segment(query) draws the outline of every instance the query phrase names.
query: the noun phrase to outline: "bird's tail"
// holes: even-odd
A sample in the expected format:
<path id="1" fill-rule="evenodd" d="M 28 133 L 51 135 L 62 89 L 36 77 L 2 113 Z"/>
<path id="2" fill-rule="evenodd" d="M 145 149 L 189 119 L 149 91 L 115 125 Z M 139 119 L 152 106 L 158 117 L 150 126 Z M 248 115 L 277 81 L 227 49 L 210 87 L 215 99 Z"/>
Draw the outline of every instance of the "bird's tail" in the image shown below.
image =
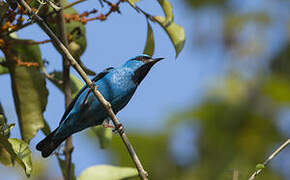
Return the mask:
<path id="1" fill-rule="evenodd" d="M 41 141 L 37 144 L 36 149 L 40 151 L 41 151 L 43 157 L 45 158 L 48 157 L 60 144 L 68 137 L 58 138 L 53 138 L 57 130 L 56 128 L 55 130 L 46 137 Z"/>

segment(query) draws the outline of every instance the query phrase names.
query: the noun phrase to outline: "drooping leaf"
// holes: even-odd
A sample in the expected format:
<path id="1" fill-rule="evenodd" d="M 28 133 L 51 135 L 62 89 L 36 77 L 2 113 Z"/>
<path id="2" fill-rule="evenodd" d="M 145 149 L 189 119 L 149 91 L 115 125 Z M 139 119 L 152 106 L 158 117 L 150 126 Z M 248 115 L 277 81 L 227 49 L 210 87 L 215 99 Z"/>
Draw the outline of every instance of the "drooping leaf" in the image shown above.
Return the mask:
<path id="1" fill-rule="evenodd" d="M 11 166 L 9 165 L 14 165 L 14 160 L 24 169 L 27 176 L 29 177 L 31 173 L 32 169 L 31 152 L 29 148 L 28 144 L 21 140 L 15 138 L 11 138 L 7 139 L 5 136 L 1 135 L 0 136 L 0 149 L 4 147 L 5 151 L 1 151 L 5 153 L 6 157 L 6 162 L 8 162 L 9 163 L 5 165 Z M 1 156 L 4 155 L 3 153 L 0 153 Z M 8 154 L 9 152 L 9 158 L 8 156 L 7 152 Z M 10 159 L 11 161 L 7 160 Z"/>
<path id="2" fill-rule="evenodd" d="M 158 0 L 158 1 L 164 12 L 165 16 L 165 24 L 170 23 L 173 21 L 174 17 L 172 8 L 171 3 L 167 0 Z"/>
<path id="3" fill-rule="evenodd" d="M 0 75 L 5 74 L 7 74 L 9 72 L 8 68 L 2 65 L 1 64 L 2 61 L 3 63 L 4 59 L 3 57 L 0 57 Z"/>
<path id="4" fill-rule="evenodd" d="M 61 159 L 62 158 L 57 157 L 59 164 L 61 168 L 62 173 L 65 178 L 66 180 L 67 178 L 66 179 L 67 176 L 66 167 L 65 160 Z M 75 173 L 75 167 L 74 163 L 72 163 L 72 167 L 73 177 L 72 175 L 73 180 L 77 179 L 76 178 Z"/>
<path id="5" fill-rule="evenodd" d="M 90 128 L 98 138 L 100 142 L 100 145 L 102 149 L 108 147 L 112 139 L 112 130 L 110 128 L 106 128 L 102 126 L 97 126 Z"/>
<path id="6" fill-rule="evenodd" d="M 40 50 L 37 45 L 26 45 L 29 43 L 34 42 L 29 40 L 17 40 L 17 43 L 14 43 L 9 52 L 5 54 L 8 65 L 9 71 L 11 76 L 13 96 L 21 132 L 22 139 L 28 143 L 34 137 L 38 130 L 44 127 L 44 120 L 43 113 L 45 110 L 47 102 L 48 92 L 46 88 L 46 83 L 44 78 L 40 71 L 40 66 L 42 66 L 42 60 Z"/>
<path id="7" fill-rule="evenodd" d="M 90 167 L 83 171 L 78 179 L 79 180 L 93 180 L 97 179 L 106 180 L 119 180 L 126 179 L 139 176 L 138 175 L 138 172 L 136 168 L 126 167 L 122 167 L 107 165 L 100 165 L 96 166 Z"/>
<path id="8" fill-rule="evenodd" d="M 174 46 L 176 53 L 176 57 L 177 57 L 182 49 L 183 49 L 185 41 L 185 33 L 183 28 L 173 22 L 167 22 L 165 18 L 160 16 L 154 16 L 153 19 L 156 22 L 165 30 L 171 40 L 171 41 Z"/>
<path id="9" fill-rule="evenodd" d="M 11 138 L 7 140 L 9 141 L 9 142 L 12 146 L 13 150 L 17 156 L 17 161 L 22 167 L 25 171 L 26 175 L 29 177 L 31 173 L 32 169 L 31 152 L 29 148 L 28 144 L 23 141 L 19 139 L 13 138 Z"/>
<path id="10" fill-rule="evenodd" d="M 70 74 L 70 86 L 72 94 L 72 97 L 74 97 L 79 91 L 83 86 L 83 85 L 82 81 L 72 74 Z M 59 82 L 61 82 L 63 78 L 62 76 L 62 72 L 58 71 L 55 71 L 49 74 L 56 80 L 54 80 L 50 79 L 51 82 L 55 85 L 62 91 L 63 91 L 63 85 Z"/>
<path id="11" fill-rule="evenodd" d="M 155 45 L 154 42 L 154 36 L 152 28 L 148 20 L 147 23 L 147 38 L 145 46 L 143 53 L 143 54 L 147 54 L 148 55 L 153 56 L 154 52 Z"/>

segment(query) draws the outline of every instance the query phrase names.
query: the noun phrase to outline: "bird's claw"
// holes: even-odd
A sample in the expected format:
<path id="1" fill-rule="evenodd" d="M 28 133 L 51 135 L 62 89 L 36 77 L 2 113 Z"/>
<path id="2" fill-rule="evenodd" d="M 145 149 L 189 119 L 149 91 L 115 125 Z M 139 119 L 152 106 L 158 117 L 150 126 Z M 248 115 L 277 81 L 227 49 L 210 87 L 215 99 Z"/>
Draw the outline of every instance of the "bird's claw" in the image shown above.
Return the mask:
<path id="1" fill-rule="evenodd" d="M 120 122 L 119 125 L 118 123 L 113 131 L 115 133 L 123 134 L 124 133 L 124 129 L 122 124 Z"/>
<path id="2" fill-rule="evenodd" d="M 103 123 L 103 127 L 108 128 L 112 128 L 112 129 L 116 127 L 112 125 L 111 125 L 108 123 Z"/>

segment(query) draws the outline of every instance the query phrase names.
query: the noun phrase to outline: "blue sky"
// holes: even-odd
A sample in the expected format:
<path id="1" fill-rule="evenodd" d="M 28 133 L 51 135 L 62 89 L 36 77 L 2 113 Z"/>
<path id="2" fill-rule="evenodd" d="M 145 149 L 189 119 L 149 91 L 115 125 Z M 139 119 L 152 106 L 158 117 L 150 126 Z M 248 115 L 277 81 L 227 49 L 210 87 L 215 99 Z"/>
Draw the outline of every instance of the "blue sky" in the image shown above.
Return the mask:
<path id="1" fill-rule="evenodd" d="M 158 131 L 166 121 L 170 115 L 183 109 L 199 101 L 208 88 L 208 84 L 218 77 L 222 77 L 226 73 L 229 66 L 229 56 L 225 54 L 225 50 L 222 44 L 222 19 L 220 16 L 220 12 L 213 7 L 203 8 L 194 12 L 179 0 L 171 0 L 174 10 L 175 22 L 185 28 L 186 40 L 184 49 L 176 60 L 174 49 L 169 39 L 166 34 L 157 24 L 153 24 L 153 28 L 155 37 L 155 57 L 164 57 L 166 59 L 154 67 L 140 86 L 129 104 L 118 115 L 119 119 L 127 129 L 128 134 L 130 130 L 149 131 Z M 128 59 L 142 53 L 146 39 L 147 28 L 145 18 L 134 10 L 127 4 L 121 4 L 121 15 L 117 14 L 112 14 L 107 21 L 103 22 L 96 21 L 90 22 L 86 25 L 87 34 L 87 48 L 82 58 L 85 65 L 94 71 L 99 72 L 108 67 L 112 66 L 117 67 L 121 65 Z M 85 169 L 90 166 L 98 164 L 109 163 L 109 153 L 105 150 L 100 150 L 98 146 L 84 138 L 85 131 L 84 131 L 73 136 L 75 149 L 73 155 L 73 161 L 77 162 L 76 173 L 78 175 Z M 46 83 L 49 90 L 48 104 L 44 115 L 49 124 L 52 129 L 56 127 L 64 111 L 64 98 L 62 93 L 49 82 Z M 5 86 L 0 89 L 0 100 L 4 108 L 10 122 L 16 122 L 17 118 L 14 108 L 13 100 L 10 88 L 10 80 L 8 75 L 2 75 L 0 80 Z M 51 62 L 47 68 L 48 72 L 55 70 L 60 70 L 62 66 L 61 57 L 50 44 L 40 45 L 42 52 L 42 57 Z M 46 35 L 35 25 L 18 33 L 18 37 L 39 40 L 48 39 Z M 154 0 L 140 1 L 140 7 L 154 15 L 162 15 L 162 10 Z M 198 44 L 194 43 L 203 31 L 208 31 L 211 39 L 215 40 L 201 47 Z M 24 172 L 18 171 L 16 172 L 11 168 L 0 166 L 0 172 L 9 177 L 8 179 L 15 179 Z M 75 6 L 79 11 L 90 10 L 94 7 L 99 6 L 97 1 L 87 1 L 82 4 Z M 61 175 L 59 168 L 56 164 L 55 158 L 52 157 L 47 160 L 49 163 L 50 171 L 55 177 Z M 34 148 L 36 143 L 44 137 L 40 131 L 32 141 L 30 147 L 35 152 Z M 281 44 L 283 37 L 272 35 L 274 44 Z M 12 137 L 20 137 L 18 123 L 12 132 Z M 238 6 L 238 2 L 234 0 L 229 4 L 243 12 L 243 8 Z M 258 7 L 250 1 L 247 1 L 247 7 Z M 39 158 L 39 152 L 32 154 Z M 276 32 L 282 31 L 280 26 Z M 193 28 L 197 26 L 198 24 L 199 28 Z M 76 74 L 73 69 L 72 73 Z M 254 1 L 258 3 L 262 1 Z"/>

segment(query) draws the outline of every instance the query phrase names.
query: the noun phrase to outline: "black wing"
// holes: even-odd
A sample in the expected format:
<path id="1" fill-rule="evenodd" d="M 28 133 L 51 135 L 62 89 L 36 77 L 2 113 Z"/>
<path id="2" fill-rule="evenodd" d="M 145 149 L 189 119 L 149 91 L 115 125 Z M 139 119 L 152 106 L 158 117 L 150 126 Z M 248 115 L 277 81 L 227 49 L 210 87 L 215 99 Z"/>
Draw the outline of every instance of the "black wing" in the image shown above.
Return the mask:
<path id="1" fill-rule="evenodd" d="M 88 85 L 85 85 L 78 93 L 74 98 L 66 109 L 66 110 L 59 124 L 60 124 L 64 121 L 66 117 L 72 109 L 77 100 L 84 90 L 88 88 Z M 102 78 L 107 74 L 113 69 L 115 68 L 112 67 L 108 67 L 110 68 L 107 68 L 103 71 L 96 75 L 92 80 L 92 81 L 96 82 Z"/>

